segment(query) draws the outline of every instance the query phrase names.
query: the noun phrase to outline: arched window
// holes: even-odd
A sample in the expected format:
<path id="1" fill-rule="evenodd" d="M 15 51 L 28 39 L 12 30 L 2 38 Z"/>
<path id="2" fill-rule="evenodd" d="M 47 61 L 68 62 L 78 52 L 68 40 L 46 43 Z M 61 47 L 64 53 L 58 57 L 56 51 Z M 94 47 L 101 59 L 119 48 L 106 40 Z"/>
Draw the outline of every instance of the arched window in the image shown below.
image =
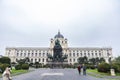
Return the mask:
<path id="1" fill-rule="evenodd" d="M 31 59 L 32 64 L 33 63 L 33 59 Z"/>
<path id="2" fill-rule="evenodd" d="M 79 57 L 79 53 L 77 53 L 77 57 Z"/>
<path id="3" fill-rule="evenodd" d="M 92 55 L 93 57 L 93 52 Z"/>
<path id="4" fill-rule="evenodd" d="M 75 63 L 75 58 L 74 61 Z"/>
<path id="5" fill-rule="evenodd" d="M 33 52 L 32 55 L 33 57 Z"/>
<path id="6" fill-rule="evenodd" d="M 30 55 L 30 53 L 28 53 L 28 58 Z"/>
<path id="7" fill-rule="evenodd" d="M 48 59 L 45 60 L 48 61 Z"/>
<path id="8" fill-rule="evenodd" d="M 81 51 L 81 55 L 82 57 L 82 53 Z"/>
<path id="9" fill-rule="evenodd" d="M 71 53 L 69 55 L 71 58 Z"/>
<path id="10" fill-rule="evenodd" d="M 21 55 L 22 57 L 22 52 Z"/>
<path id="11" fill-rule="evenodd" d="M 37 59 L 35 59 L 35 62 L 37 62 Z"/>
<path id="12" fill-rule="evenodd" d="M 71 58 L 70 61 L 71 62 L 72 62 Z"/>
<path id="13" fill-rule="evenodd" d="M 101 56 L 101 53 L 99 53 L 99 56 Z"/>
<path id="14" fill-rule="evenodd" d="M 94 54 L 97 56 L 97 53 Z"/>
<path id="15" fill-rule="evenodd" d="M 44 57 L 42 61 L 44 62 Z"/>
<path id="16" fill-rule="evenodd" d="M 39 56 L 41 56 L 41 53 L 39 53 Z"/>
<path id="17" fill-rule="evenodd" d="M 75 53 L 73 53 L 73 56 L 75 56 Z"/>
<path id="18" fill-rule="evenodd" d="M 35 53 L 35 56 L 37 56 L 37 53 Z"/>
<path id="19" fill-rule="evenodd" d="M 39 63 L 41 60 L 42 59 L 39 59 Z"/>
<path id="20" fill-rule="evenodd" d="M 45 53 L 43 53 L 43 58 L 45 55 Z"/>
<path id="21" fill-rule="evenodd" d="M 24 56 L 26 56 L 26 53 L 24 53 Z"/>
<path id="22" fill-rule="evenodd" d="M 17 53 L 17 56 L 19 56 L 19 53 Z"/>
<path id="23" fill-rule="evenodd" d="M 86 56 L 86 53 L 84 53 L 84 56 Z"/>

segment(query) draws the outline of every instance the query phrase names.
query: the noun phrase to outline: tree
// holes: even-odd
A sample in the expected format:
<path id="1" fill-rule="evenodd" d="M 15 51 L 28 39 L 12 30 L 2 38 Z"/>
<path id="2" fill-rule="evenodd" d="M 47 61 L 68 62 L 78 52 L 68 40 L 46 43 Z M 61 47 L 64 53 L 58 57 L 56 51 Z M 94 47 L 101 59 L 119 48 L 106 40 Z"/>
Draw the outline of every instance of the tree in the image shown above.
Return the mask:
<path id="1" fill-rule="evenodd" d="M 99 61 L 99 63 L 105 62 L 105 59 L 104 58 L 100 58 Z"/>
<path id="2" fill-rule="evenodd" d="M 120 63 L 120 57 L 119 55 L 116 59 L 115 57 L 115 62 L 116 62 Z"/>
<path id="3" fill-rule="evenodd" d="M 98 65 L 100 61 L 101 60 L 97 57 L 96 59 L 95 57 L 95 64 Z"/>
<path id="4" fill-rule="evenodd" d="M 24 65 L 25 61 L 24 59 L 19 59 L 21 60 L 16 60 L 18 64 L 22 65 L 23 63 Z"/>
<path id="5" fill-rule="evenodd" d="M 88 63 L 88 59 L 85 55 L 84 57 L 79 57 L 78 60 L 79 65 L 80 64 L 84 64 Z"/>
<path id="6" fill-rule="evenodd" d="M 19 63 L 18 64 L 22 65 L 23 64 L 31 62 L 30 61 L 28 57 L 26 57 L 26 58 L 18 60 L 15 60 Z"/>
<path id="7" fill-rule="evenodd" d="M 95 65 L 95 60 L 96 62 L 95 58 L 91 58 L 90 60 L 89 58 L 89 62 L 94 65 Z"/>
<path id="8" fill-rule="evenodd" d="M 30 60 L 27 56 L 25 59 L 25 63 L 30 63 Z"/>
<path id="9" fill-rule="evenodd" d="M 37 68 L 38 68 L 42 65 L 38 62 L 35 62 L 34 64 L 36 69 Z"/>
<path id="10" fill-rule="evenodd" d="M 53 58 L 53 56 L 49 54 L 48 55 L 47 54 L 48 58 L 52 60 Z"/>
<path id="11" fill-rule="evenodd" d="M 11 61 L 10 58 L 6 57 L 2 57 L 1 59 L 0 57 L 0 63 L 6 64 L 4 63 L 9 64 L 10 64 Z"/>

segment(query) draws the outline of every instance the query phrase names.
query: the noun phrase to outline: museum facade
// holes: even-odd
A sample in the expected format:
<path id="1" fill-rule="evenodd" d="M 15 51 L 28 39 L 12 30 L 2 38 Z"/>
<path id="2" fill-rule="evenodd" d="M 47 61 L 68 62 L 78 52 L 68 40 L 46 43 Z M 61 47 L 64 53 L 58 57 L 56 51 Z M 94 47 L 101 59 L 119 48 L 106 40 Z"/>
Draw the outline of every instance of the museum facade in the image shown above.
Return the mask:
<path id="1" fill-rule="evenodd" d="M 5 56 L 9 57 L 11 60 L 11 62 L 16 62 L 16 60 L 18 60 L 23 59 L 27 57 L 29 58 L 31 63 L 38 62 L 43 64 L 47 64 L 48 62 L 48 55 L 53 55 L 53 53 L 54 55 L 53 50 L 55 43 L 56 40 L 59 40 L 60 44 L 62 48 L 63 55 L 67 55 L 67 62 L 68 64 L 72 64 L 77 63 L 77 59 L 80 57 L 84 57 L 85 56 L 89 58 L 87 59 L 96 58 L 104 58 L 107 63 L 110 55 L 111 57 L 112 55 L 112 48 L 108 47 L 102 48 L 104 47 L 99 48 L 101 47 L 69 47 L 68 44 L 68 40 L 65 38 L 64 37 L 59 31 L 58 34 L 55 35 L 54 38 L 53 37 L 50 41 L 50 47 L 7 47 L 5 52 Z"/>

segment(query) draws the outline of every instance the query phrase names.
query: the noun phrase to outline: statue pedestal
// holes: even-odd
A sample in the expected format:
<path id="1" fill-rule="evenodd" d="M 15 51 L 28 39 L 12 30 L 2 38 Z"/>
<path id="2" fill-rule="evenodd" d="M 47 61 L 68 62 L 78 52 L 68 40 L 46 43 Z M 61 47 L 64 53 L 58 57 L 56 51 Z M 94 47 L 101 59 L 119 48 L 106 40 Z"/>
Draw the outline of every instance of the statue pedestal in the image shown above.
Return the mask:
<path id="1" fill-rule="evenodd" d="M 115 76 L 115 70 L 114 69 L 110 69 L 111 76 Z"/>

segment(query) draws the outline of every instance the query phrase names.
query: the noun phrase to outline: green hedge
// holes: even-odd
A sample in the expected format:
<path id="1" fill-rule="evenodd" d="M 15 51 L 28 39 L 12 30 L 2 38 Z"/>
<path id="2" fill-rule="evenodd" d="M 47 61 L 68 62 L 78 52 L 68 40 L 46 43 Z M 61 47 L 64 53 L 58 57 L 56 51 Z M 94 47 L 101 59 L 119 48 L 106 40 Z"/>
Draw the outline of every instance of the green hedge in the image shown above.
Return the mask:
<path id="1" fill-rule="evenodd" d="M 118 63 L 113 63 L 112 65 L 112 69 L 116 70 L 114 71 L 116 72 L 120 72 L 120 64 Z"/>
<path id="2" fill-rule="evenodd" d="M 1 69 L 0 73 L 3 73 L 7 66 L 8 67 L 11 65 L 7 64 L 1 64 L 0 62 L 0 69 Z"/>
<path id="3" fill-rule="evenodd" d="M 16 65 L 15 68 L 16 70 L 20 70 L 21 69 L 21 65 Z"/>
<path id="4" fill-rule="evenodd" d="M 107 63 L 102 63 L 98 65 L 98 72 L 105 72 L 106 73 L 110 71 L 110 65 Z"/>
<path id="5" fill-rule="evenodd" d="M 29 68 L 29 64 L 22 64 L 21 68 L 25 70 L 28 70 Z"/>

